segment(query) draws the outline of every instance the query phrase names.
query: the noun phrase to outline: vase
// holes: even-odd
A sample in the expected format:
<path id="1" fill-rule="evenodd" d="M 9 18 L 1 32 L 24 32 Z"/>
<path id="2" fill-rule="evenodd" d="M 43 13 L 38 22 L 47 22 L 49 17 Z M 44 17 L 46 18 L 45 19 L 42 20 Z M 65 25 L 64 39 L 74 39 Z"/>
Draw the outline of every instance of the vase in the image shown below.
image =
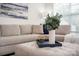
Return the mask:
<path id="1" fill-rule="evenodd" d="M 50 32 L 49 30 L 49 44 L 55 44 L 55 30 L 51 30 Z"/>

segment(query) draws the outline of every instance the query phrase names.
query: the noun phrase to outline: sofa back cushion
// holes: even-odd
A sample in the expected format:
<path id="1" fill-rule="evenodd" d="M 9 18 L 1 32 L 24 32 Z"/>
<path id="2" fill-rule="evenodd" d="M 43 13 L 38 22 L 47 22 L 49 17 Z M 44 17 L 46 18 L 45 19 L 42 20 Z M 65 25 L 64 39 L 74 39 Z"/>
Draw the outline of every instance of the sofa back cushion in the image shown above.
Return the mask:
<path id="1" fill-rule="evenodd" d="M 70 25 L 61 25 L 61 27 L 60 25 L 58 29 L 56 29 L 56 34 L 64 35 L 70 33 Z"/>
<path id="2" fill-rule="evenodd" d="M 33 25 L 32 29 L 32 33 L 35 34 L 43 34 L 43 25 Z"/>
<path id="3" fill-rule="evenodd" d="M 13 25 L 9 24 L 11 25 L 1 25 L 1 33 L 2 31 L 1 35 L 4 36 L 8 36 L 11 35 L 9 36 L 14 35 L 19 35 L 20 34 L 20 30 L 19 25 Z"/>
<path id="4" fill-rule="evenodd" d="M 20 25 L 21 34 L 31 34 L 32 32 L 32 25 Z"/>

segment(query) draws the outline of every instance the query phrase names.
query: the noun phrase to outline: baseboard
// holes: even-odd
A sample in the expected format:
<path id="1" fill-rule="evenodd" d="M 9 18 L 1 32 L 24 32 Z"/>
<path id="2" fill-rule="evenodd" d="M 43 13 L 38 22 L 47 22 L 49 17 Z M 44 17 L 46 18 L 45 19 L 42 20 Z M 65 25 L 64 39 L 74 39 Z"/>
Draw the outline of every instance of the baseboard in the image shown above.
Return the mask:
<path id="1" fill-rule="evenodd" d="M 15 52 L 13 52 L 8 54 L 2 55 L 0 56 L 10 56 L 15 54 Z"/>

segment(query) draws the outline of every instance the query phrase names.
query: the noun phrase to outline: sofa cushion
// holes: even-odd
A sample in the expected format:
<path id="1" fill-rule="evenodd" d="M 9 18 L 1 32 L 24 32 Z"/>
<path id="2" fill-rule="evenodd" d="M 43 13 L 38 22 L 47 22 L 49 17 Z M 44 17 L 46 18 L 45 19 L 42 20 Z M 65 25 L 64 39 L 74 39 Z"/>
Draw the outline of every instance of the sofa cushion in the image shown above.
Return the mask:
<path id="1" fill-rule="evenodd" d="M 11 35 L 9 36 L 14 35 L 19 35 L 20 34 L 20 30 L 19 25 L 1 25 L 1 29 L 2 33 L 1 35 L 4 36 L 8 36 Z"/>
<path id="2" fill-rule="evenodd" d="M 58 41 L 63 42 L 64 40 L 65 35 L 56 35 L 55 38 L 56 36 L 55 40 Z"/>
<path id="3" fill-rule="evenodd" d="M 31 34 L 32 32 L 32 25 L 20 25 L 21 33 L 22 34 Z"/>
<path id="4" fill-rule="evenodd" d="M 43 34 L 43 25 L 33 25 L 32 29 L 32 33 L 35 34 Z"/>
<path id="5" fill-rule="evenodd" d="M 26 35 L 22 35 L 14 36 L 10 36 L 0 37 L 0 47 L 4 46 L 13 45 L 17 44 L 24 43 L 37 40 L 39 35 L 40 34 L 28 34 Z"/>
<path id="6" fill-rule="evenodd" d="M 58 29 L 56 29 L 56 34 L 64 35 L 70 33 L 70 25 L 61 25 L 61 27 L 60 25 Z"/>
<path id="7" fill-rule="evenodd" d="M 0 47 L 0 56 L 3 55 L 9 54 L 15 52 L 14 50 L 14 46 L 12 45 L 10 46 L 6 46 Z"/>

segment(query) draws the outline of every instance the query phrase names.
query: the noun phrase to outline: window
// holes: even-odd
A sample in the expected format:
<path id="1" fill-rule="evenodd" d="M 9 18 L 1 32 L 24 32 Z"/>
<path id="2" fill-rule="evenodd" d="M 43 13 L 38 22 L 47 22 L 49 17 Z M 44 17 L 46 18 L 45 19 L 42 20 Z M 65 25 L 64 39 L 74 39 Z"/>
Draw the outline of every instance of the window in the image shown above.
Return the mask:
<path id="1" fill-rule="evenodd" d="M 72 28 L 75 28 L 76 27 L 76 31 L 79 32 L 79 24 L 78 26 L 79 22 L 79 3 L 73 3 L 75 4 L 69 3 L 63 3 L 65 4 L 60 3 L 56 4 L 55 2 L 54 7 L 54 14 L 58 12 L 59 13 L 63 15 L 63 19 L 62 17 L 61 22 L 63 20 L 67 21 L 71 26 L 74 25 L 72 26 L 76 26 Z M 74 31 L 73 29 L 72 31 Z"/>

